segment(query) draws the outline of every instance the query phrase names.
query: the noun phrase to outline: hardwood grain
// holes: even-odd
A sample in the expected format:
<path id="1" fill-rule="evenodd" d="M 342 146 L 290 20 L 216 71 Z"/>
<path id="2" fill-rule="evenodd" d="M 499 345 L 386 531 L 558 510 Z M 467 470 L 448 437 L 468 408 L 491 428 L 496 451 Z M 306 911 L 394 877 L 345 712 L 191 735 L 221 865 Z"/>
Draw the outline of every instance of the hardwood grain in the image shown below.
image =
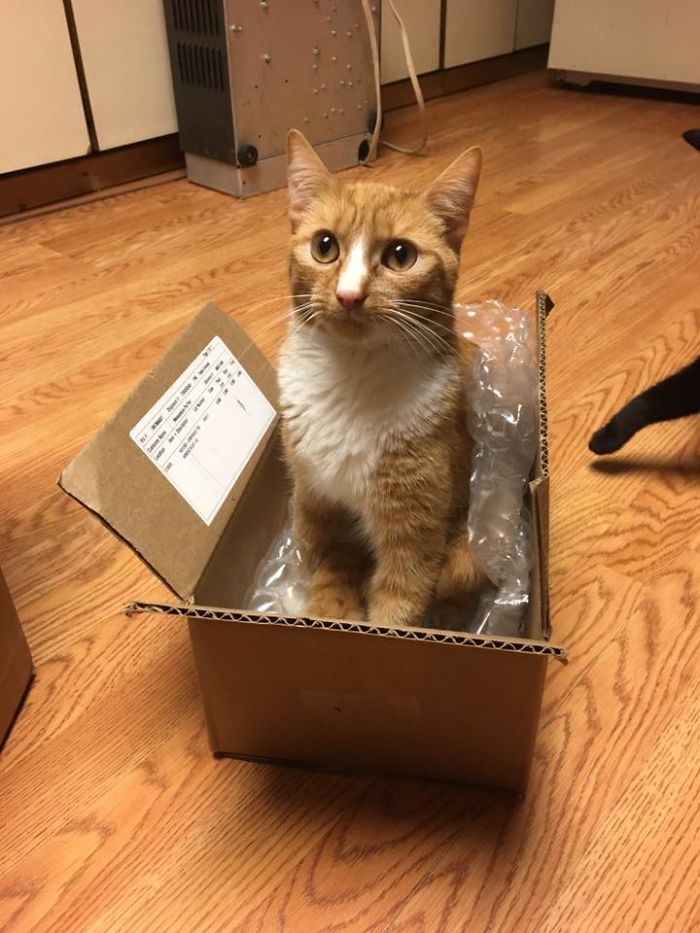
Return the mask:
<path id="1" fill-rule="evenodd" d="M 699 774 L 700 540 L 699 423 L 690 419 L 643 431 L 615 458 L 592 464 L 586 439 L 624 400 L 700 352 L 700 159 L 680 136 L 698 117 L 687 103 L 562 92 L 537 73 L 429 103 L 430 145 L 420 159 L 385 153 L 375 168 L 353 170 L 357 176 L 420 185 L 467 144 L 482 143 L 485 153 L 483 185 L 464 259 L 458 297 L 531 303 L 534 289 L 544 284 L 557 302 L 549 324 L 552 495 L 551 580 L 554 635 L 570 649 L 571 665 L 550 667 L 530 791 L 522 802 L 496 792 L 422 782 L 318 774 L 211 758 L 186 633 L 177 619 L 123 617 L 120 609 L 131 597 L 165 598 L 164 589 L 123 546 L 55 487 L 56 476 L 206 300 L 215 300 L 240 320 L 274 362 L 284 328 L 286 199 L 281 191 L 240 203 L 181 180 L 0 228 L 0 428 L 5 448 L 0 470 L 0 558 L 36 659 L 37 677 L 0 761 L 0 929 L 10 931 L 242 931 L 444 933 L 661 930 L 685 932 L 700 928 Z M 386 118 L 393 139 L 411 141 L 413 113 L 398 111 Z"/>

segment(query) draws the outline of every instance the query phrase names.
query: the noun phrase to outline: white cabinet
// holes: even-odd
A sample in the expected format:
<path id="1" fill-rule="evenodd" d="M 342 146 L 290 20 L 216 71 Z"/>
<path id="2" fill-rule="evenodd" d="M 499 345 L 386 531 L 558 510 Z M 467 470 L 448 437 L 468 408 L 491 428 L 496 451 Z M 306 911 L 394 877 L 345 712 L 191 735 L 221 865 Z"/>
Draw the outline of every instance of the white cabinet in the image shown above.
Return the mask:
<path id="1" fill-rule="evenodd" d="M 522 49 L 549 42 L 551 32 L 554 7 L 554 0 L 518 0 L 515 40 L 515 50 Z"/>
<path id="2" fill-rule="evenodd" d="M 175 132 L 177 127 L 162 0 L 72 0 L 76 28 L 99 148 L 103 150 Z"/>
<path id="3" fill-rule="evenodd" d="M 700 85 L 700 0 L 665 0 L 664 4 L 651 0 L 588 0 L 585 4 L 577 0 L 556 0 L 549 60 L 549 67 L 570 71 L 655 82 Z"/>
<path id="4" fill-rule="evenodd" d="M 440 66 L 440 46 L 441 0 L 394 0 L 395 5 L 404 22 L 410 41 L 415 67 L 419 74 L 437 70 Z M 402 79 L 408 76 L 399 26 L 387 2 L 383 2 L 381 10 L 381 79 L 384 84 Z"/>
<path id="5" fill-rule="evenodd" d="M 511 52 L 514 48 L 517 7 L 518 0 L 447 0 L 445 39 L 445 59 L 444 64 L 447 68 Z"/>
<path id="6" fill-rule="evenodd" d="M 88 153 L 90 143 L 69 36 L 62 3 L 56 0 L 0 0 L 0 174 Z"/>

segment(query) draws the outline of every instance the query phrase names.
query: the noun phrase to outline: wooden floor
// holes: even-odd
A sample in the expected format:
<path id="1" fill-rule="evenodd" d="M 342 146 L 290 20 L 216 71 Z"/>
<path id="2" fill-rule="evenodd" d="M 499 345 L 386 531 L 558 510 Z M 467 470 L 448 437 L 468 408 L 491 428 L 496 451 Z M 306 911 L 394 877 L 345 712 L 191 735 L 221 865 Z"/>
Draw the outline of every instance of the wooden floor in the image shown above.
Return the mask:
<path id="1" fill-rule="evenodd" d="M 0 555 L 36 660 L 37 680 L 0 760 L 0 928 L 4 931 L 299 931 L 469 931 L 685 931 L 700 929 L 700 472 L 698 419 L 668 424 L 644 433 L 607 464 L 593 465 L 586 438 L 624 400 L 700 352 L 700 155 L 681 139 L 682 131 L 698 123 L 698 110 L 686 104 L 569 92 L 548 87 L 544 75 L 532 75 L 436 101 L 429 106 L 431 141 L 424 159 L 385 153 L 377 167 L 358 176 L 420 184 L 468 143 L 485 147 L 483 185 L 465 255 L 459 297 L 531 304 L 536 287 L 546 285 L 558 304 L 550 319 L 549 357 L 553 491 L 551 579 L 555 639 L 570 649 L 571 665 L 551 664 L 530 792 L 523 802 L 496 792 L 399 780 L 320 775 L 210 757 L 186 630 L 168 618 L 125 618 L 119 610 L 131 597 L 163 598 L 164 590 L 128 551 L 55 487 L 56 476 L 206 300 L 213 299 L 239 318 L 273 357 L 283 328 L 265 326 L 284 307 L 286 202 L 282 191 L 241 203 L 181 181 L 0 229 L 1 400 Z M 396 140 L 411 138 L 411 111 L 389 115 L 387 128 Z"/>

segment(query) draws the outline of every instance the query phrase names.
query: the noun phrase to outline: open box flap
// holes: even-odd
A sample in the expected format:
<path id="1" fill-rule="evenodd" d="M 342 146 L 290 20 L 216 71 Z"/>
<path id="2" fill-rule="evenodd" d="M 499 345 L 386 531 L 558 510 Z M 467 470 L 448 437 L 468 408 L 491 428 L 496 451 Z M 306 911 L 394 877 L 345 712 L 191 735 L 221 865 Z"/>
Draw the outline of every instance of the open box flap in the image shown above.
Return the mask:
<path id="1" fill-rule="evenodd" d="M 213 303 L 204 307 L 122 406 L 63 472 L 58 482 L 65 491 L 92 511 L 151 567 L 180 598 L 189 601 L 243 491 L 275 429 L 277 421 L 277 384 L 274 370 L 240 326 Z M 223 444 L 227 452 L 220 476 L 211 475 L 197 462 L 197 444 Z"/>

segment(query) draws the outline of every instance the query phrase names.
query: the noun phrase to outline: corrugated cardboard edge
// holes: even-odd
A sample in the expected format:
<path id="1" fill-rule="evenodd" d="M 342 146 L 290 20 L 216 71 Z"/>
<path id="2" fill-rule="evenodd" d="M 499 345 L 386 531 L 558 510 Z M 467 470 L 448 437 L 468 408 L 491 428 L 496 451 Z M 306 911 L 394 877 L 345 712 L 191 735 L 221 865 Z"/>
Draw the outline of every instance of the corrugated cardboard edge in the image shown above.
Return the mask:
<path id="1" fill-rule="evenodd" d="M 551 626 L 549 604 L 549 499 L 548 418 L 546 376 L 546 319 L 554 304 L 548 293 L 539 289 L 536 296 L 536 320 L 538 355 L 538 410 L 539 442 L 535 465 L 535 476 L 531 483 L 533 539 L 537 545 L 538 561 L 536 571 L 532 575 L 533 586 L 537 586 L 537 592 L 532 594 L 532 598 L 537 600 L 542 623 L 543 635 L 548 639 L 551 634 Z"/>
<path id="2" fill-rule="evenodd" d="M 555 658 L 565 664 L 569 661 L 565 649 L 545 641 L 511 638 L 503 636 L 483 636 L 465 632 L 412 628 L 396 628 L 377 626 L 367 623 L 344 620 L 333 620 L 261 614 L 225 609 L 187 605 L 176 606 L 149 602 L 134 602 L 125 607 L 126 614 L 156 614 L 182 617 L 200 622 L 219 621 L 259 625 L 277 625 L 370 635 L 378 637 L 421 641 L 426 643 L 443 644 L 547 656 Z"/>

